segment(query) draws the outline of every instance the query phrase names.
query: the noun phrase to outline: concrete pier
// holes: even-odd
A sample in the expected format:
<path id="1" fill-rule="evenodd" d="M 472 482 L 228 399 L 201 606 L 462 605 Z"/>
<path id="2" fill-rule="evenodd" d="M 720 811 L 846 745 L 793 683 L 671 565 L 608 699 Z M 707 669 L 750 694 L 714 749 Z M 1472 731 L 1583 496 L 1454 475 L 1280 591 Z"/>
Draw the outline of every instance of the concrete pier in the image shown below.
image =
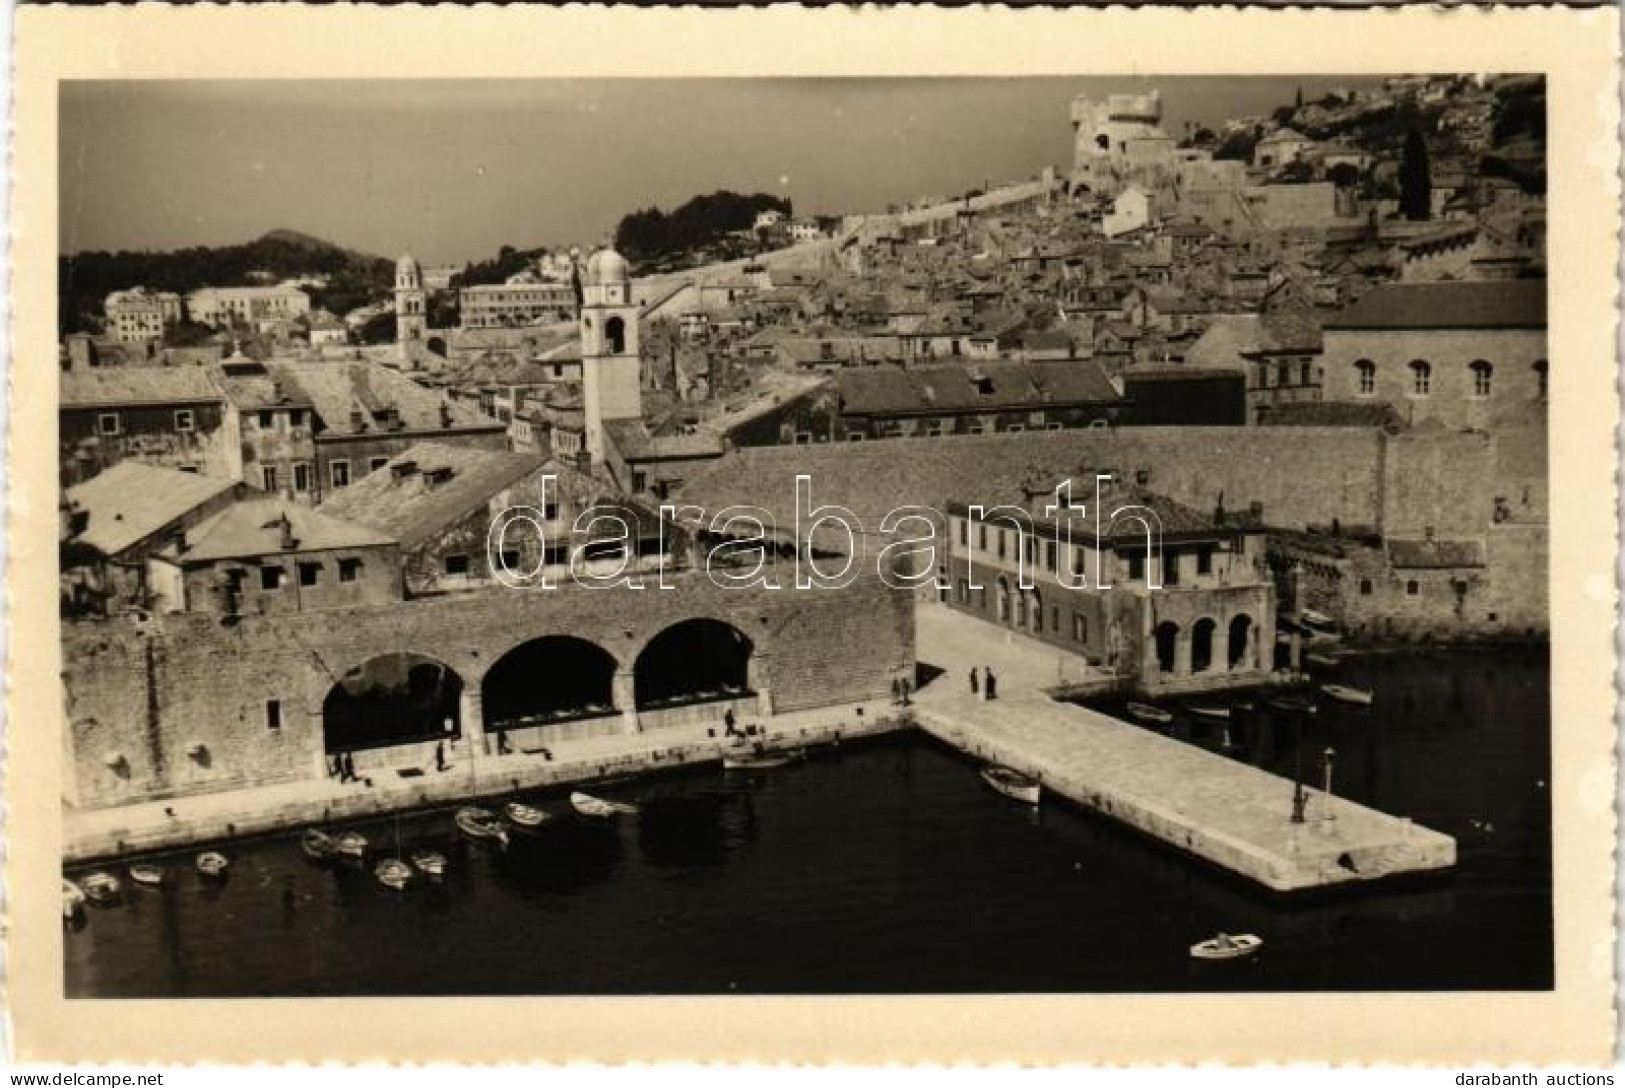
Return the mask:
<path id="1" fill-rule="evenodd" d="M 979 621 L 922 607 L 919 617 L 920 659 L 947 670 L 916 695 L 915 720 L 928 733 L 977 758 L 1003 764 L 1040 779 L 1044 788 L 1277 892 L 1296 892 L 1452 867 L 1457 857 L 1455 839 L 1408 821 L 1311 789 L 1303 823 L 1292 823 L 1292 781 L 1080 706 L 1054 701 L 1046 692 L 1054 680 L 1053 650 L 1028 640 L 989 641 Z M 970 694 L 967 673 L 975 662 L 991 665 L 999 678 L 999 697 L 990 703 Z"/>

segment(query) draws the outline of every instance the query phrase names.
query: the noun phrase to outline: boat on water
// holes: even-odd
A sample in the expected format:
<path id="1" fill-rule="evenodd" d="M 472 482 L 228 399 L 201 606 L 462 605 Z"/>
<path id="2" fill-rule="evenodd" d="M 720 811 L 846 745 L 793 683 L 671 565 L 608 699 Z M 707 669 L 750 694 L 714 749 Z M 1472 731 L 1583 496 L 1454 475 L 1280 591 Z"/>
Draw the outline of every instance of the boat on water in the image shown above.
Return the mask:
<path id="1" fill-rule="evenodd" d="M 313 861 L 322 862 L 329 861 L 337 855 L 338 848 L 333 836 L 317 828 L 305 828 L 301 833 L 301 850 L 305 857 Z"/>
<path id="2" fill-rule="evenodd" d="M 1302 609 L 1299 615 L 1300 620 L 1305 626 L 1329 628 L 1335 627 L 1335 622 L 1332 617 L 1312 609 Z"/>
<path id="3" fill-rule="evenodd" d="M 441 854 L 432 850 L 421 850 L 411 853 L 411 863 L 420 872 L 427 876 L 437 877 L 444 874 L 447 864 L 446 858 Z"/>
<path id="4" fill-rule="evenodd" d="M 550 819 L 549 814 L 539 808 L 520 802 L 508 802 L 504 807 L 504 811 L 509 821 L 522 830 L 533 830 L 540 827 Z"/>
<path id="5" fill-rule="evenodd" d="M 1311 702 L 1303 697 L 1287 695 L 1269 697 L 1265 702 L 1270 709 L 1285 713 L 1315 713 L 1315 708 Z"/>
<path id="6" fill-rule="evenodd" d="M 600 799 L 578 791 L 570 794 L 570 802 L 575 811 L 584 816 L 599 818 L 608 818 L 623 814 L 632 814 L 638 812 L 637 805 Z"/>
<path id="7" fill-rule="evenodd" d="M 1337 701 L 1353 705 L 1370 706 L 1374 703 L 1374 694 L 1372 690 L 1353 687 L 1348 685 L 1334 684 L 1322 685 L 1321 690 L 1329 697 Z"/>
<path id="8" fill-rule="evenodd" d="M 361 858 L 365 854 L 368 844 L 366 837 L 356 831 L 345 831 L 333 836 L 333 841 L 337 853 L 348 857 Z"/>
<path id="9" fill-rule="evenodd" d="M 95 872 L 83 878 L 81 885 L 85 895 L 93 905 L 107 905 L 118 901 L 123 888 L 117 877 L 105 872 Z"/>
<path id="10" fill-rule="evenodd" d="M 396 890 L 404 890 L 413 878 L 412 866 L 397 858 L 388 858 L 378 863 L 375 869 L 375 876 L 380 883 L 389 888 Z"/>
<path id="11" fill-rule="evenodd" d="M 1328 670 L 1338 668 L 1338 659 L 1328 654 L 1314 653 L 1304 653 L 1301 658 L 1304 664 L 1314 668 Z"/>
<path id="12" fill-rule="evenodd" d="M 754 770 L 769 769 L 784 766 L 802 757 L 803 753 L 798 749 L 782 749 L 758 751 L 723 751 L 723 766 L 725 770 Z"/>
<path id="13" fill-rule="evenodd" d="M 1190 954 L 1193 958 L 1212 960 L 1240 958 L 1256 952 L 1263 942 L 1262 938 L 1252 934 L 1231 935 L 1220 933 L 1215 936 L 1191 946 Z"/>
<path id="14" fill-rule="evenodd" d="M 1041 786 L 1039 780 L 1008 767 L 995 765 L 984 768 L 980 773 L 981 779 L 996 791 L 1013 800 L 1035 806 L 1040 802 Z"/>
<path id="15" fill-rule="evenodd" d="M 455 817 L 455 823 L 463 833 L 476 840 L 495 841 L 505 846 L 508 841 L 508 834 L 498 817 L 487 810 L 474 807 L 466 807 L 458 810 Z"/>
<path id="16" fill-rule="evenodd" d="M 222 853 L 215 851 L 206 851 L 198 854 L 195 863 L 198 873 L 203 876 L 210 877 L 222 877 L 229 867 L 229 859 Z"/>
<path id="17" fill-rule="evenodd" d="M 1174 718 L 1172 713 L 1155 706 L 1131 701 L 1125 704 L 1125 709 L 1130 716 L 1145 723 L 1160 725 L 1167 725 L 1172 723 Z"/>
<path id="18" fill-rule="evenodd" d="M 63 907 L 63 918 L 70 919 L 76 917 L 83 909 L 86 902 L 86 895 L 82 888 L 73 881 L 63 878 L 62 883 Z"/>
<path id="19" fill-rule="evenodd" d="M 1228 720 L 1231 716 L 1231 708 L 1226 706 L 1206 704 L 1200 705 L 1190 705 L 1186 708 L 1191 714 L 1205 718 L 1217 720 Z"/>
<path id="20" fill-rule="evenodd" d="M 132 864 L 128 870 L 130 878 L 134 883 L 150 887 L 157 887 L 163 883 L 164 871 L 162 867 L 148 864 Z"/>

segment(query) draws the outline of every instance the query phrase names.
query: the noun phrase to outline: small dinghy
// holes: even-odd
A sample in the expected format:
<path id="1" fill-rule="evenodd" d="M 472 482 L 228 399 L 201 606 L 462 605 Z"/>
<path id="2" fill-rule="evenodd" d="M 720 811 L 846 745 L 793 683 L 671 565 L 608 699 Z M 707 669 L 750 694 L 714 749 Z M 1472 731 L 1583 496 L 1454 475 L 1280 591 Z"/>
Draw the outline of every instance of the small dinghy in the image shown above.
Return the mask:
<path id="1" fill-rule="evenodd" d="M 637 806 L 631 804 L 600 799 L 581 792 L 572 792 L 569 799 L 574 810 L 584 816 L 596 818 L 609 818 L 623 814 L 632 814 L 638 811 Z"/>
<path id="2" fill-rule="evenodd" d="M 1191 945 L 1190 954 L 1193 958 L 1212 960 L 1237 958 L 1249 955 L 1256 951 L 1263 943 L 1262 938 L 1252 934 L 1232 935 L 1221 933 L 1214 937 Z"/>
<path id="3" fill-rule="evenodd" d="M 1020 773 L 1011 768 L 1003 766 L 989 766 L 980 772 L 981 778 L 996 791 L 1013 800 L 1035 806 L 1040 802 L 1041 786 L 1037 779 Z"/>
<path id="4" fill-rule="evenodd" d="M 550 818 L 546 812 L 533 806 L 519 802 L 509 802 L 504 807 L 504 811 L 509 821 L 522 830 L 534 830 L 546 823 Z"/>
<path id="5" fill-rule="evenodd" d="M 801 758 L 802 754 L 801 750 L 779 750 L 775 751 L 749 751 L 723 752 L 723 766 L 725 770 L 757 770 L 781 767 Z"/>
<path id="6" fill-rule="evenodd" d="M 396 890 L 404 890 L 410 882 L 413 876 L 412 866 L 397 858 L 390 858 L 379 862 L 375 869 L 375 876 L 383 886 Z"/>
<path id="7" fill-rule="evenodd" d="M 1201 705 L 1190 705 L 1186 708 L 1192 714 L 1204 718 L 1215 720 L 1228 720 L 1231 716 L 1231 709 L 1225 706 L 1205 704 Z"/>
<path id="8" fill-rule="evenodd" d="M 441 854 L 432 850 L 420 850 L 412 853 L 411 858 L 412 865 L 420 872 L 427 876 L 438 877 L 444 874 L 447 864 L 446 858 Z"/>
<path id="9" fill-rule="evenodd" d="M 1300 613 L 1300 622 L 1307 626 L 1329 628 L 1335 627 L 1335 622 L 1330 616 L 1311 609 L 1303 609 Z"/>
<path id="10" fill-rule="evenodd" d="M 1172 713 L 1157 707 L 1137 702 L 1129 702 L 1124 705 L 1127 713 L 1132 717 L 1142 722 L 1158 725 L 1167 725 L 1172 723 L 1174 719 Z"/>
<path id="11" fill-rule="evenodd" d="M 1285 713 L 1313 713 L 1315 708 L 1308 700 L 1297 696 L 1274 696 L 1265 700 L 1266 705 L 1273 710 Z"/>
<path id="12" fill-rule="evenodd" d="M 224 875 L 229 867 L 229 860 L 225 855 L 216 851 L 205 851 L 197 856 L 195 864 L 198 874 L 207 877 L 220 877 Z"/>
<path id="13" fill-rule="evenodd" d="M 128 868 L 129 875 L 132 881 L 137 884 L 149 887 L 158 887 L 163 883 L 164 871 L 161 867 L 148 864 L 133 864 Z"/>
<path id="14" fill-rule="evenodd" d="M 114 875 L 104 872 L 97 872 L 84 877 L 81 883 L 84 893 L 90 902 L 95 905 L 110 905 L 120 898 L 122 888 L 120 881 Z"/>
<path id="15" fill-rule="evenodd" d="M 83 909 L 86 902 L 86 894 L 79 885 L 63 877 L 62 884 L 63 908 L 63 918 L 68 919 L 74 919 Z"/>
<path id="16" fill-rule="evenodd" d="M 1306 653 L 1302 655 L 1302 662 L 1310 667 L 1325 670 L 1332 670 L 1338 667 L 1338 660 L 1334 657 L 1326 654 L 1316 653 Z"/>
<path id="17" fill-rule="evenodd" d="M 457 811 L 454 822 L 462 832 L 472 839 L 497 842 L 505 846 L 508 841 L 508 835 L 497 816 L 486 810 L 474 807 L 466 807 Z"/>
<path id="18" fill-rule="evenodd" d="M 305 828 L 301 834 L 301 851 L 307 859 L 318 862 L 326 862 L 334 858 L 338 852 L 337 844 L 332 836 L 316 828 Z"/>
<path id="19" fill-rule="evenodd" d="M 1357 688 L 1351 686 L 1338 684 L 1325 684 L 1321 689 L 1327 696 L 1337 701 L 1353 705 L 1370 706 L 1374 703 L 1374 692 L 1370 690 Z"/>
<path id="20" fill-rule="evenodd" d="M 344 831 L 333 837 L 333 842 L 338 854 L 355 858 L 364 857 L 368 844 L 366 837 L 355 831 Z"/>

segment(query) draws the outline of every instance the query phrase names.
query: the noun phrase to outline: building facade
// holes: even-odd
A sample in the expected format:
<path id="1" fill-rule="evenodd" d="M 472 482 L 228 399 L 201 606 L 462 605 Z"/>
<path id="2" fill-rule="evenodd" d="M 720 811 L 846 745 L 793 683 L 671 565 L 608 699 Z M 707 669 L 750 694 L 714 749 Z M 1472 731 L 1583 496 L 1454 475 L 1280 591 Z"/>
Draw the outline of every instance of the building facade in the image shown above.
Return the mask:
<path id="1" fill-rule="evenodd" d="M 479 285 L 459 289 L 460 324 L 465 328 L 507 328 L 570 322 L 576 319 L 578 307 L 574 288 L 568 283 L 547 282 Z"/>

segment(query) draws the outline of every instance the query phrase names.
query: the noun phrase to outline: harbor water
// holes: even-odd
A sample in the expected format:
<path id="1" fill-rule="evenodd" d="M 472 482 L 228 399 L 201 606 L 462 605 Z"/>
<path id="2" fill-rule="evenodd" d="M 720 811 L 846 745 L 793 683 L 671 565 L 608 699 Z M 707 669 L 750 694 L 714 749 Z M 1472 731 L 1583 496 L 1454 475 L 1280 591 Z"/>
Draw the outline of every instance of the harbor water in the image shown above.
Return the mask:
<path id="1" fill-rule="evenodd" d="M 1033 811 L 987 789 L 971 761 L 915 732 L 814 752 L 807 761 L 756 773 L 697 768 L 594 790 L 642 806 L 639 815 L 592 822 L 571 813 L 563 790 L 526 796 L 554 818 L 502 850 L 458 837 L 448 810 L 354 825 L 371 840 L 367 865 L 315 865 L 302 857 L 296 835 L 229 843 L 230 876 L 212 884 L 193 873 L 190 852 L 147 859 L 167 868 L 161 888 L 126 886 L 120 903 L 90 907 L 64 931 L 66 991 L 76 997 L 290 996 L 414 994 L 1068 992 L 1541 989 L 1552 985 L 1549 666 L 1545 649 L 1441 649 L 1346 658 L 1327 679 L 1377 690 L 1372 709 L 1320 700 L 1313 716 L 1258 708 L 1233 718 L 1227 752 L 1318 788 L 1330 747 L 1334 792 L 1457 837 L 1460 865 L 1449 875 L 1300 901 L 1278 899 L 1055 798 Z M 394 892 L 373 879 L 372 863 L 426 846 L 447 854 L 447 875 Z M 1196 962 L 1188 946 L 1219 931 L 1260 934 L 1264 949 L 1244 961 Z M 1224 727 L 1182 716 L 1173 735 L 1219 750 Z"/>

